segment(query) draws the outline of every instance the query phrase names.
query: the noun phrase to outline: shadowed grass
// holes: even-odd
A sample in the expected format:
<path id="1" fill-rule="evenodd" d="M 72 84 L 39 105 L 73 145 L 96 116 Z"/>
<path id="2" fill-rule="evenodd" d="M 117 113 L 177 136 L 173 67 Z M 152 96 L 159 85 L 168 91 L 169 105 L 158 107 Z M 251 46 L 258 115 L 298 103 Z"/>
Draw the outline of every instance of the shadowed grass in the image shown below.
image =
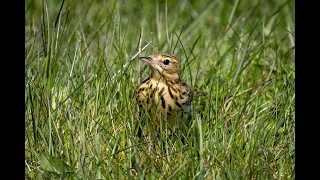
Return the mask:
<path id="1" fill-rule="evenodd" d="M 295 133 L 294 123 L 295 119 L 295 77 L 294 56 L 295 50 L 294 1 L 159 1 L 60 1 L 38 1 L 26 0 L 25 21 L 25 165 L 27 179 L 67 178 L 82 179 L 122 179 L 127 178 L 172 179 L 294 179 Z M 149 55 L 154 52 L 173 52 L 180 58 L 182 65 L 182 79 L 192 86 L 193 91 L 207 91 L 206 96 L 194 97 L 192 103 L 192 123 L 185 137 L 188 144 L 181 143 L 176 132 L 171 136 L 165 132 L 158 135 L 164 143 L 154 142 L 147 138 L 141 142 L 136 135 L 136 128 L 139 122 L 148 120 L 147 115 L 138 116 L 137 107 L 133 100 L 136 87 L 151 72 L 133 56 L 142 50 L 140 56 Z M 142 124 L 142 128 L 147 129 L 146 125 Z M 162 130 L 167 130 L 165 124 Z"/>

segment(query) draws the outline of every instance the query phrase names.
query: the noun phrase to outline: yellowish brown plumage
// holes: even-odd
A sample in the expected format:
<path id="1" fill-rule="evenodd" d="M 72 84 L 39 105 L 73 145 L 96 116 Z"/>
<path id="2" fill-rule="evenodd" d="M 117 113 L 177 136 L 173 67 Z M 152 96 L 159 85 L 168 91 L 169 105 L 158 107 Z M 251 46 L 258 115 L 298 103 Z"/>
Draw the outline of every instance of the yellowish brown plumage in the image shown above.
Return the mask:
<path id="1" fill-rule="evenodd" d="M 181 80 L 180 75 L 180 63 L 177 57 L 174 55 L 166 53 L 155 53 L 150 56 L 146 57 L 140 57 L 139 59 L 147 63 L 151 70 L 151 75 L 142 82 L 139 86 L 136 92 L 135 98 L 141 110 L 146 109 L 152 118 L 156 117 L 157 112 L 160 112 L 161 116 L 172 126 L 180 126 L 183 124 L 187 124 L 191 118 L 191 106 L 190 87 L 186 83 Z M 159 118 L 154 119 L 159 127 Z"/>

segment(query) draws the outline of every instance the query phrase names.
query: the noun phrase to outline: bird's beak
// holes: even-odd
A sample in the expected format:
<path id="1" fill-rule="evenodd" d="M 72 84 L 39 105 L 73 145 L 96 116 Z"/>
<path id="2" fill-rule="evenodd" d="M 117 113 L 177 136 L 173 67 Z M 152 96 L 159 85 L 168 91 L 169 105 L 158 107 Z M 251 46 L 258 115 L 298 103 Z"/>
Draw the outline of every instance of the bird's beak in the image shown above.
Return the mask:
<path id="1" fill-rule="evenodd" d="M 146 57 L 139 57 L 139 59 L 148 63 L 150 63 L 152 60 L 152 58 L 148 56 Z"/>

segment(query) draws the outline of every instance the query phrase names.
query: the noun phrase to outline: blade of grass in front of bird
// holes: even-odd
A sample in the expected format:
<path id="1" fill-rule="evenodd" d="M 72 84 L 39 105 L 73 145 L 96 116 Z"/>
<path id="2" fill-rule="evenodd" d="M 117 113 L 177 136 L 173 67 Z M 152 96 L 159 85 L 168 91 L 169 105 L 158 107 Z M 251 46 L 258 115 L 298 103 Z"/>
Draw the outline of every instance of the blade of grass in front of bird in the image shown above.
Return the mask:
<path id="1" fill-rule="evenodd" d="M 118 70 L 118 72 L 114 74 L 111 78 L 111 81 L 113 81 L 116 76 L 121 73 L 121 74 L 127 70 L 128 66 L 134 59 L 135 58 L 144 50 L 145 50 L 147 46 L 149 46 L 152 42 L 151 40 L 149 43 L 144 46 L 141 50 L 140 52 L 140 50 L 130 58 L 130 59 L 127 63 L 123 65 L 122 69 Z"/>

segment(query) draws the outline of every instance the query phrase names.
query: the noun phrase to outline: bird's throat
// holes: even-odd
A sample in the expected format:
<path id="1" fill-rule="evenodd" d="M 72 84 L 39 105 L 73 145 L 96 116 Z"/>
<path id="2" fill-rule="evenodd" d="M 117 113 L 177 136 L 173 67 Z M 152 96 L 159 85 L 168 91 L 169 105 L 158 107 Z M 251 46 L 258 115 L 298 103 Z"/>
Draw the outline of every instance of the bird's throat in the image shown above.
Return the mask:
<path id="1" fill-rule="evenodd" d="M 151 78 L 154 80 L 161 82 L 168 81 L 168 80 L 172 81 L 179 82 L 180 79 L 178 74 L 177 73 L 173 74 L 169 74 L 165 72 L 159 72 L 159 70 L 155 69 L 152 68 Z"/>

